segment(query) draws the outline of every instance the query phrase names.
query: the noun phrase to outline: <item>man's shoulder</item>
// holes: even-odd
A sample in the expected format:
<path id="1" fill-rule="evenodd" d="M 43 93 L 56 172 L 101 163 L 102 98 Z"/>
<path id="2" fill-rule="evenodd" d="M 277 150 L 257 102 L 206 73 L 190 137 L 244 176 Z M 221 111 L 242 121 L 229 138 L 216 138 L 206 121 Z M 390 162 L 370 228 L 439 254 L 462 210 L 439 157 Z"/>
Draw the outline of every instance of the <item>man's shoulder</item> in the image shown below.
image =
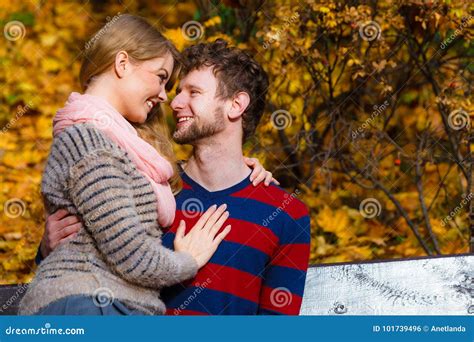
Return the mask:
<path id="1" fill-rule="evenodd" d="M 280 211 L 284 211 L 294 219 L 298 219 L 309 214 L 308 208 L 301 199 L 303 192 L 297 188 L 292 193 L 272 183 L 268 187 L 262 183 L 255 187 L 250 186 L 231 195 L 234 197 L 243 197 L 258 201 L 271 206 Z"/>

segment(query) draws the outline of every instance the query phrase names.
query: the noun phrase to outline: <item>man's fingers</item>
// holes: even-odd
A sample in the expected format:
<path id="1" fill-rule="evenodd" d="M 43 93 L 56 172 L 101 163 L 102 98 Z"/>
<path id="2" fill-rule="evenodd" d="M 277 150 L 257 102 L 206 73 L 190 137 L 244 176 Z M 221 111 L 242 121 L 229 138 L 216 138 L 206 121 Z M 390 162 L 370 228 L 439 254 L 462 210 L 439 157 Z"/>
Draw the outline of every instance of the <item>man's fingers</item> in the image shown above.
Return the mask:
<path id="1" fill-rule="evenodd" d="M 225 227 L 225 228 L 221 233 L 217 235 L 213 242 L 217 245 L 219 245 L 225 238 L 229 233 L 231 230 L 231 225 L 229 225 Z"/>
<path id="2" fill-rule="evenodd" d="M 49 215 L 49 218 L 57 220 L 61 220 L 64 217 L 70 214 L 69 213 L 67 210 L 63 209 L 60 209 L 53 213 L 54 214 Z"/>
<path id="3" fill-rule="evenodd" d="M 274 178 L 272 178 L 271 182 L 272 182 L 277 185 L 281 185 L 279 184 L 281 183 Z"/>
<path id="4" fill-rule="evenodd" d="M 77 234 L 75 233 L 73 234 L 72 234 L 60 240 L 59 239 L 58 245 L 62 244 L 63 243 L 67 242 L 75 238 Z"/>
<path id="5" fill-rule="evenodd" d="M 72 215 L 70 215 L 60 220 L 59 223 L 61 227 L 60 229 L 64 229 L 71 225 L 73 225 L 79 222 L 81 222 L 80 221 L 79 217 Z"/>
<path id="6" fill-rule="evenodd" d="M 54 233 L 50 234 L 50 238 L 51 242 L 53 242 L 57 240 L 60 240 L 74 233 L 77 233 L 80 229 L 82 226 L 82 224 L 83 223 L 79 222 L 71 225 L 69 225 L 58 231 Z"/>

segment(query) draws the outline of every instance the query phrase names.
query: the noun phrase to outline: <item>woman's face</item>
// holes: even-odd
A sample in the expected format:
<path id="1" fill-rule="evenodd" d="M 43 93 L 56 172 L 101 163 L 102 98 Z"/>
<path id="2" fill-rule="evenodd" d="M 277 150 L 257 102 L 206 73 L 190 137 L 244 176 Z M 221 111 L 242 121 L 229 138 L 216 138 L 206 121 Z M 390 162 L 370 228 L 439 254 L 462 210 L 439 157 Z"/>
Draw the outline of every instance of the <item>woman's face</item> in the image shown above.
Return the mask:
<path id="1" fill-rule="evenodd" d="M 172 72 L 174 63 L 172 55 L 168 53 L 164 57 L 159 57 L 141 62 L 133 63 L 129 60 L 126 65 L 126 70 L 119 79 L 119 85 L 117 90 L 121 113 L 128 121 L 136 123 L 143 123 L 154 106 L 167 100 L 165 86 Z"/>

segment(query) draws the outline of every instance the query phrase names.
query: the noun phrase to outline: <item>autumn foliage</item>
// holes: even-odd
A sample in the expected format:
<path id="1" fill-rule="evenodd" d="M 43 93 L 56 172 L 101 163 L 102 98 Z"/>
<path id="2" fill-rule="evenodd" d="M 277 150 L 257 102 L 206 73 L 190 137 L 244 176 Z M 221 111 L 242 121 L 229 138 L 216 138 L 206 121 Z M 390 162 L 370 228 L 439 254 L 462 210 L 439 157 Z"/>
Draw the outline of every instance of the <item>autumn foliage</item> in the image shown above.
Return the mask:
<path id="1" fill-rule="evenodd" d="M 159 26 L 179 49 L 198 42 L 222 38 L 252 52 L 270 76 L 268 107 L 256 134 L 245 146 L 246 155 L 257 157 L 290 192 L 296 192 L 311 210 L 312 230 L 311 263 L 322 263 L 468 252 L 473 191 L 472 74 L 472 5 L 467 1 L 320 1 L 310 0 L 246 1 L 189 1 L 176 4 L 172 1 L 131 1 L 126 7 L 113 1 L 70 2 L 56 0 L 19 2 L 0 0 L 0 15 L 3 34 L 0 49 L 0 284 L 30 281 L 34 271 L 34 257 L 44 229 L 44 213 L 39 187 L 52 136 L 51 121 L 56 110 L 63 105 L 70 92 L 79 90 L 78 77 L 82 51 L 95 31 L 121 13 L 140 14 Z M 178 157 L 184 160 L 189 154 L 189 147 L 175 146 Z"/>

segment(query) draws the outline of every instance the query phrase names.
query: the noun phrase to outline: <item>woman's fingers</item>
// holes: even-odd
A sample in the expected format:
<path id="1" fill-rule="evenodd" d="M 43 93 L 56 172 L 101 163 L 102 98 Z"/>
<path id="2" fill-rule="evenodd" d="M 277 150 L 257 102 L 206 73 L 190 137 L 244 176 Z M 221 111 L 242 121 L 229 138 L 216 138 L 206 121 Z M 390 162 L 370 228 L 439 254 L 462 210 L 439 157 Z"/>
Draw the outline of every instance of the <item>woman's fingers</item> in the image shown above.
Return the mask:
<path id="1" fill-rule="evenodd" d="M 267 174 L 267 170 L 266 172 L 262 167 L 262 172 L 259 173 L 252 182 L 254 186 L 256 186 L 266 179 Z"/>
<path id="2" fill-rule="evenodd" d="M 280 182 L 276 180 L 276 179 L 272 177 L 271 183 L 272 182 L 277 185 L 280 185 Z"/>
<path id="3" fill-rule="evenodd" d="M 215 236 L 220 229 L 228 218 L 229 216 L 229 212 L 225 211 L 221 216 L 211 228 L 209 231 L 209 235 L 213 240 Z"/>
<path id="4" fill-rule="evenodd" d="M 180 239 L 184 238 L 185 233 L 186 225 L 184 220 L 181 220 L 177 229 L 175 239 Z"/>
<path id="5" fill-rule="evenodd" d="M 270 171 L 266 171 L 265 178 L 264 182 L 265 186 L 269 186 L 270 182 L 272 181 L 273 177 L 272 173 Z"/>
<path id="6" fill-rule="evenodd" d="M 218 220 L 224 212 L 228 205 L 224 204 L 220 206 L 209 218 L 202 229 L 206 231 L 210 231 L 209 230 Z"/>
<path id="7" fill-rule="evenodd" d="M 217 205 L 215 204 L 214 204 L 206 210 L 206 212 L 202 215 L 194 226 L 192 230 L 192 231 L 195 229 L 201 229 L 205 224 L 209 218 L 217 209 Z"/>
<path id="8" fill-rule="evenodd" d="M 264 168 L 259 164 L 253 168 L 253 169 L 250 176 L 250 181 L 252 181 L 253 182 L 256 178 L 257 177 L 264 171 Z"/>
<path id="9" fill-rule="evenodd" d="M 231 225 L 227 225 L 221 233 L 217 235 L 213 242 L 216 246 L 217 247 L 225 238 L 229 233 L 231 230 Z"/>

